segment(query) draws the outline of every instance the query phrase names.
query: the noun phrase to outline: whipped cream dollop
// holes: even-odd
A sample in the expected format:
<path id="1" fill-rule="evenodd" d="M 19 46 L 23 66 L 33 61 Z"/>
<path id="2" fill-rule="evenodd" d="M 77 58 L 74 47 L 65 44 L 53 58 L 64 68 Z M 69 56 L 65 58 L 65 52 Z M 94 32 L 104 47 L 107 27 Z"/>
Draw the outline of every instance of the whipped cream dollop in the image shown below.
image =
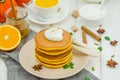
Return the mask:
<path id="1" fill-rule="evenodd" d="M 55 41 L 59 41 L 63 40 L 63 30 L 58 28 L 49 28 L 51 29 L 47 29 L 44 34 L 44 35 L 48 40 Z"/>

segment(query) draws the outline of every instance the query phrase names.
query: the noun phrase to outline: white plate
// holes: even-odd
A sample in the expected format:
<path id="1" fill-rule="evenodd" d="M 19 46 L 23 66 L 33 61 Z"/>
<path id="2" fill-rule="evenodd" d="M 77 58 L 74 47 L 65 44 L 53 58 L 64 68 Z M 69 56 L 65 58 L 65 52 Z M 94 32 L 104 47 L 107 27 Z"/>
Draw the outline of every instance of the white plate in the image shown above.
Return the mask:
<path id="1" fill-rule="evenodd" d="M 44 67 L 39 71 L 34 71 L 32 67 L 37 64 L 39 63 L 35 60 L 34 51 L 35 46 L 34 45 L 34 41 L 33 39 L 29 41 L 22 47 L 22 48 L 20 52 L 19 57 L 20 63 L 24 69 L 33 75 L 37 76 L 41 78 L 48 79 L 59 79 L 68 77 L 73 75 L 77 73 L 83 69 L 86 64 L 88 60 L 88 57 L 85 55 L 79 54 L 81 53 L 75 53 L 74 51 L 73 55 L 73 59 L 72 61 L 74 64 L 74 69 L 65 69 L 61 68 L 53 69 L 45 67 Z"/>
<path id="2" fill-rule="evenodd" d="M 60 5 L 60 9 L 61 9 L 54 17 L 46 21 L 39 20 L 35 19 L 32 15 L 34 14 L 30 13 L 30 10 L 29 12 L 28 19 L 33 22 L 39 24 L 51 24 L 59 22 L 66 18 L 68 14 L 68 10 L 66 6 L 61 3 Z M 33 6 L 33 4 L 30 4 L 29 7 L 31 10 Z"/>
<path id="3" fill-rule="evenodd" d="M 103 18 L 107 15 L 107 11 L 106 8 L 102 7 L 100 9 L 100 5 L 96 4 L 88 4 L 83 6 L 82 6 L 79 11 L 81 16 L 86 19 L 91 20 L 99 20 Z"/>

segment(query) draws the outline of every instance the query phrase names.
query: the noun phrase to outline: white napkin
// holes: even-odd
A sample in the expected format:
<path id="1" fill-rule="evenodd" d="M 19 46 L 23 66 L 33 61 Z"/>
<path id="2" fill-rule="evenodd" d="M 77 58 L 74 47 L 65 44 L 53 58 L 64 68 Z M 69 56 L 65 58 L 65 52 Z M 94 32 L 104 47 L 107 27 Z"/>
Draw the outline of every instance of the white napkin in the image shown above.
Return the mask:
<path id="1" fill-rule="evenodd" d="M 0 59 L 0 80 L 7 80 L 7 68 L 5 64 L 1 58 Z"/>

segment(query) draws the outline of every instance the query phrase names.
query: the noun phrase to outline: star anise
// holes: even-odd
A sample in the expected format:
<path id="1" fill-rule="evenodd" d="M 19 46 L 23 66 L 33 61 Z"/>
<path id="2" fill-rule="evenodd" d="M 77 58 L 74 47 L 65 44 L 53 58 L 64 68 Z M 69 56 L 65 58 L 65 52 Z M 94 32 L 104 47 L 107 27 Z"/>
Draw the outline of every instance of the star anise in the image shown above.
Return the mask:
<path id="1" fill-rule="evenodd" d="M 38 65 L 34 65 L 32 68 L 36 71 L 38 71 L 42 69 L 42 65 L 40 64 L 36 64 Z"/>
<path id="2" fill-rule="evenodd" d="M 114 68 L 118 63 L 112 59 L 111 59 L 107 61 L 107 65 L 110 67 L 113 67 Z"/>
<path id="3" fill-rule="evenodd" d="M 116 46 L 118 42 L 117 40 L 113 40 L 115 41 L 110 41 L 110 43 L 112 46 Z"/>
<path id="4" fill-rule="evenodd" d="M 100 34 L 102 34 L 106 31 L 102 28 L 100 28 L 96 31 Z"/>

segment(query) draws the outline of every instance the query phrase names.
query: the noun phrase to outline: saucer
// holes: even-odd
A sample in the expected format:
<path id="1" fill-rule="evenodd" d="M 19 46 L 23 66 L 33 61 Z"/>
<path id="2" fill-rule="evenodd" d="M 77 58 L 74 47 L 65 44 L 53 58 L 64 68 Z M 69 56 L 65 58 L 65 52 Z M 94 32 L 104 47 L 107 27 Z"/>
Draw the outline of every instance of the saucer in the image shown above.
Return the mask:
<path id="1" fill-rule="evenodd" d="M 87 4 L 89 5 L 85 5 L 81 7 L 79 11 L 81 16 L 82 17 L 89 20 L 99 20 L 103 18 L 107 15 L 107 11 L 106 8 L 102 7 L 99 6 L 101 5 L 95 4 Z"/>
<path id="2" fill-rule="evenodd" d="M 62 4 L 60 4 L 60 11 L 58 13 L 57 12 L 55 16 L 49 19 L 44 19 L 46 20 L 40 19 L 38 19 L 32 16 L 34 15 L 29 11 L 28 19 L 32 22 L 39 24 L 51 24 L 59 22 L 66 18 L 68 14 L 68 10 L 66 6 Z M 29 7 L 31 10 L 33 8 L 33 4 L 30 4 Z"/>

